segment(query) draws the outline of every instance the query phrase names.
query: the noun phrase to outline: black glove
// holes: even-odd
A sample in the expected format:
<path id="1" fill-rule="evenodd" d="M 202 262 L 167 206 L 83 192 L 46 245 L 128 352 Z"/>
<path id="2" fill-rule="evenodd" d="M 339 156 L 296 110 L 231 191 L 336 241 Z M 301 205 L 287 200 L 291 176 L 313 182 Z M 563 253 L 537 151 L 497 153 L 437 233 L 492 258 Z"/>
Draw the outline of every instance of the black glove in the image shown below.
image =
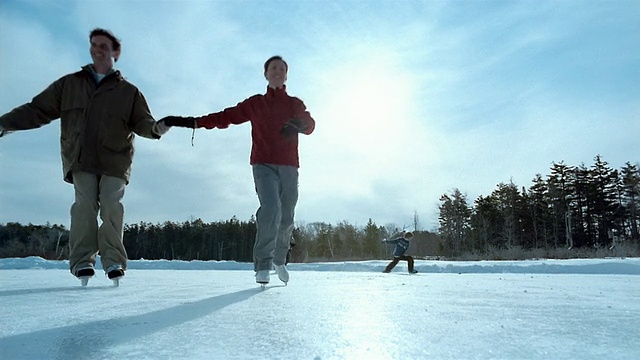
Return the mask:
<path id="1" fill-rule="evenodd" d="M 307 128 L 302 119 L 293 118 L 288 120 L 281 129 L 280 132 L 282 135 L 288 138 L 294 137 L 297 134 L 302 132 Z"/>
<path id="2" fill-rule="evenodd" d="M 164 124 L 171 127 L 171 126 L 191 128 L 195 128 L 196 126 L 196 121 L 194 117 L 167 116 L 158 121 L 160 122 L 164 122 Z"/>

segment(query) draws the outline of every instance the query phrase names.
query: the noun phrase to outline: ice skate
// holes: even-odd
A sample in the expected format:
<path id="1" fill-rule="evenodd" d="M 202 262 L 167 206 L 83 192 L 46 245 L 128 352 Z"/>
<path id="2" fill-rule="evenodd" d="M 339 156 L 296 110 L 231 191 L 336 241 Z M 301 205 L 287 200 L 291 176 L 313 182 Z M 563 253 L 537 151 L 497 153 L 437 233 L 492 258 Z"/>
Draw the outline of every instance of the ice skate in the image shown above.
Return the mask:
<path id="1" fill-rule="evenodd" d="M 119 283 L 121 278 L 123 277 L 125 273 L 121 266 L 122 265 L 117 264 L 109 267 L 106 271 L 107 277 L 113 281 L 115 287 L 119 287 Z"/>
<path id="2" fill-rule="evenodd" d="M 89 267 L 85 268 L 84 268 L 77 270 L 75 276 L 79 279 L 80 279 L 82 287 L 86 287 L 88 284 L 89 279 L 94 276 L 95 272 L 93 268 Z"/>
<path id="3" fill-rule="evenodd" d="M 413 269 L 411 270 L 409 270 L 409 274 L 417 274 L 418 272 L 417 270 Z"/>
<path id="4" fill-rule="evenodd" d="M 285 265 L 275 265 L 275 269 L 278 276 L 279 280 L 283 282 L 286 286 L 289 280 L 289 274 L 287 269 Z"/>
<path id="5" fill-rule="evenodd" d="M 264 289 L 269 282 L 270 278 L 269 277 L 269 270 L 258 270 L 255 275 L 256 279 L 256 283 L 260 284 L 262 289 Z"/>

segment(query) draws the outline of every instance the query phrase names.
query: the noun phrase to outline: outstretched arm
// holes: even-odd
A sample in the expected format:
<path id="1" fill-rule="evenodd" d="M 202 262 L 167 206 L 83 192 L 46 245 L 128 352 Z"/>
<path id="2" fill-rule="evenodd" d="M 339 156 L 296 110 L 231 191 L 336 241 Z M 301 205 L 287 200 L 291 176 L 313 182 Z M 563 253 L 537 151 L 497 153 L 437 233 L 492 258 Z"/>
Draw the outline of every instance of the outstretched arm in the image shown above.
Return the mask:
<path id="1" fill-rule="evenodd" d="M 7 135 L 9 132 L 17 130 L 25 130 L 38 128 L 49 123 L 55 119 L 59 118 L 61 113 L 61 90 L 64 79 L 59 79 L 33 98 L 31 102 L 24 104 L 1 116 L 0 117 L 0 136 Z"/>
<path id="2" fill-rule="evenodd" d="M 152 139 L 158 139 L 168 131 L 170 128 L 154 120 L 145 98 L 143 94 L 139 91 L 136 92 L 129 121 L 130 129 L 140 136 Z"/>
<path id="3" fill-rule="evenodd" d="M 197 128 L 203 127 L 209 129 L 217 128 L 222 129 L 228 128 L 232 124 L 240 124 L 250 120 L 252 112 L 251 107 L 251 102 L 253 98 L 249 98 L 238 104 L 236 106 L 227 108 L 222 111 L 195 118 Z"/>
<path id="4" fill-rule="evenodd" d="M 239 124 L 248 121 L 250 117 L 250 107 L 246 100 L 233 107 L 227 108 L 222 111 L 198 117 L 167 116 L 158 121 L 170 127 L 174 126 L 194 129 L 203 127 L 207 129 L 219 128 L 220 129 L 226 128 L 231 124 Z"/>

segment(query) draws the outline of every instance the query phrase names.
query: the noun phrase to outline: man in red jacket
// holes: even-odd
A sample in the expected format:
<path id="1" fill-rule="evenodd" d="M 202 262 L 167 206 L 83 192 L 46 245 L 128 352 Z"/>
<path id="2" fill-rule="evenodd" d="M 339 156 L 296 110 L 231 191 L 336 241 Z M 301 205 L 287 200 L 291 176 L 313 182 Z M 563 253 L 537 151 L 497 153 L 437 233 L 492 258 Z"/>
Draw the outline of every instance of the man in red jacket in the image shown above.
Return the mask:
<path id="1" fill-rule="evenodd" d="M 240 124 L 249 121 L 252 127 L 252 146 L 250 162 L 253 168 L 254 183 L 260 204 L 256 214 L 257 233 L 254 246 L 254 268 L 256 272 L 256 282 L 264 285 L 269 282 L 269 272 L 274 265 L 279 278 L 286 284 L 290 278 L 285 263 L 294 224 L 294 214 L 298 196 L 298 170 L 299 166 L 298 147 L 298 133 L 311 134 L 315 127 L 315 122 L 301 100 L 287 94 L 285 83 L 287 79 L 288 65 L 280 56 L 273 56 L 264 63 L 264 74 L 268 84 L 266 95 L 253 95 L 233 107 L 201 117 L 184 117 L 170 116 L 160 120 L 168 126 L 175 126 L 191 128 L 222 129 L 232 124 Z"/>

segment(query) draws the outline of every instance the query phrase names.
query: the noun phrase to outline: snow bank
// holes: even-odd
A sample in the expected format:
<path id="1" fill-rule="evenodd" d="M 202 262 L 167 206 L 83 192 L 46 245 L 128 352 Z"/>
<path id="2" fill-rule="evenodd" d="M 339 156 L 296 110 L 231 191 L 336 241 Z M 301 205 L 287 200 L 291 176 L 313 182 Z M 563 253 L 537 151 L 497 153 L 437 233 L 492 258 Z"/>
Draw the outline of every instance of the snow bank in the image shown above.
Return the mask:
<path id="1" fill-rule="evenodd" d="M 608 258 L 604 259 L 535 260 L 515 261 L 459 261 L 416 260 L 416 269 L 422 273 L 520 273 L 543 274 L 605 274 L 640 275 L 640 258 Z M 149 260 L 129 260 L 128 269 L 161 270 L 253 270 L 253 264 L 230 261 L 209 261 Z M 380 272 L 386 265 L 389 260 L 372 260 L 366 261 L 303 263 L 293 263 L 288 266 L 291 270 L 302 271 L 372 272 Z M 68 269 L 68 260 L 59 261 L 47 260 L 40 257 L 28 257 L 26 258 L 12 258 L 0 259 L 0 269 Z M 405 263 L 401 262 L 398 269 L 402 269 Z M 96 268 L 101 268 L 99 258 Z"/>

